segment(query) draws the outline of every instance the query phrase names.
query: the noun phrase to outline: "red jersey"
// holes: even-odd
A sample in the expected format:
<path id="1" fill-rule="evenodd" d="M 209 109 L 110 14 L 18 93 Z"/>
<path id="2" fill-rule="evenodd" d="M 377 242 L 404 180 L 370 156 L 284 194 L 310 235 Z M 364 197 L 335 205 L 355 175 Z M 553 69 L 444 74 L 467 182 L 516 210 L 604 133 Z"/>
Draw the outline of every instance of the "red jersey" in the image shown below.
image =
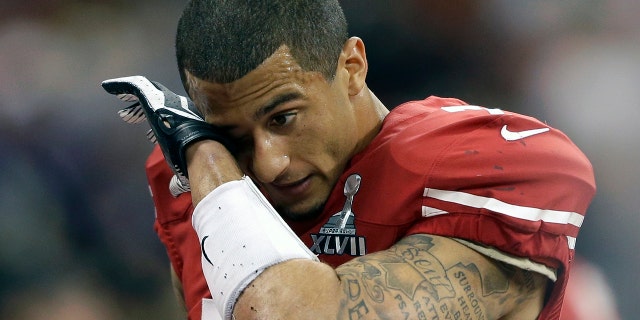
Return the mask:
<path id="1" fill-rule="evenodd" d="M 315 220 L 302 223 L 289 222 L 292 228 L 321 260 L 335 267 L 357 256 L 386 249 L 408 235 L 422 233 L 458 238 L 496 249 L 506 254 L 526 258 L 557 271 L 557 278 L 552 293 L 541 315 L 540 319 L 558 319 L 576 238 L 586 210 L 596 189 L 591 165 L 583 154 L 564 134 L 532 118 L 504 111 L 467 105 L 460 100 L 431 97 L 421 101 L 408 102 L 393 109 L 386 117 L 380 132 L 368 146 L 351 160 L 326 203 L 323 213 Z M 200 319 L 199 304 L 202 297 L 209 297 L 200 264 L 200 249 L 195 232 L 191 228 L 191 209 L 189 196 L 185 194 L 174 200 L 169 194 L 167 188 L 171 174 L 158 150 L 150 156 L 147 168 L 158 214 L 156 229 L 168 251 L 173 265 L 184 286 L 186 302 L 192 319 Z"/>

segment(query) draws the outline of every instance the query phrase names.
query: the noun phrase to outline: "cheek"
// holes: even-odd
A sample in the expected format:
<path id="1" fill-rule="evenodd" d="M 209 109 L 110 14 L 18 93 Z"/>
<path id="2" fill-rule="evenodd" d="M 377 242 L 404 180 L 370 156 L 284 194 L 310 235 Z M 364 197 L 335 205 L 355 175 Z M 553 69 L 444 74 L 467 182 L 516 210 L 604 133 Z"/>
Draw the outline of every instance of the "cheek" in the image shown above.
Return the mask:
<path id="1" fill-rule="evenodd" d="M 355 128 L 352 118 L 353 115 L 347 113 L 344 108 L 338 107 L 339 103 L 338 99 L 331 99 L 330 102 L 318 102 L 312 112 L 308 113 L 298 128 L 296 133 L 289 142 L 294 146 L 295 151 L 294 155 L 315 167 L 326 174 L 344 167 L 350 156 L 353 149 L 353 142 L 356 138 Z"/>
<path id="2" fill-rule="evenodd" d="M 313 126 L 309 126 L 298 136 L 293 140 L 296 145 L 297 154 L 307 162 L 312 163 L 321 171 L 327 173 L 345 165 L 348 160 L 349 150 L 349 137 L 344 133 L 348 132 L 332 125 L 324 126 L 317 122 Z"/>

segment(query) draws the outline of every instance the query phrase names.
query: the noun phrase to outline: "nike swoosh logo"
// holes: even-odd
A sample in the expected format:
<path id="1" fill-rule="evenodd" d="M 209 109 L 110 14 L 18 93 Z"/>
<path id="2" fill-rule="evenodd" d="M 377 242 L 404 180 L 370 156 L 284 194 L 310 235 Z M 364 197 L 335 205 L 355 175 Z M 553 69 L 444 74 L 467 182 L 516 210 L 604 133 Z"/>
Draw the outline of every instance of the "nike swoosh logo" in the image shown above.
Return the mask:
<path id="1" fill-rule="evenodd" d="M 518 140 L 538 134 L 542 133 L 547 132 L 551 129 L 547 128 L 543 128 L 535 129 L 520 131 L 512 131 L 508 130 L 507 125 L 504 125 L 501 130 L 501 135 L 505 140 L 510 141 L 514 141 Z"/>
<path id="2" fill-rule="evenodd" d="M 209 237 L 208 235 L 204 237 L 203 238 L 201 242 L 201 249 L 203 256 L 207 262 L 209 262 L 213 267 L 213 264 L 209 258 L 205 250 L 205 242 L 208 237 Z"/>

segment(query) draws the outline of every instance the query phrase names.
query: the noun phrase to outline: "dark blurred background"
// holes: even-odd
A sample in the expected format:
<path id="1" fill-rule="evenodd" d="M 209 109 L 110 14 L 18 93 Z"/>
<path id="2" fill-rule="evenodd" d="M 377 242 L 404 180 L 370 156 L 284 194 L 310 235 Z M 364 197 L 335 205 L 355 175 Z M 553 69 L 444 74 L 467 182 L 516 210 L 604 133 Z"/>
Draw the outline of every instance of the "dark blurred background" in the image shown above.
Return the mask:
<path id="1" fill-rule="evenodd" d="M 144 161 L 152 146 L 144 137 L 145 127 L 127 125 L 114 113 L 123 104 L 100 88 L 101 80 L 142 73 L 183 94 L 174 58 L 173 43 L 175 27 L 185 0 L 84 0 L 6 0 L 0 3 L 0 254 L 0 319 L 181 319 L 181 314 L 170 287 L 167 257 L 153 230 L 154 212 L 144 173 Z M 639 223 L 639 147 L 634 136 L 640 135 L 640 127 L 635 124 L 640 117 L 640 1 L 629 0 L 512 1 L 508 0 L 462 1 L 353 1 L 342 1 L 349 20 L 351 33 L 364 39 L 369 59 L 369 86 L 389 108 L 403 101 L 433 95 L 457 97 L 470 103 L 532 115 L 566 132 L 594 163 L 599 190 L 580 233 L 576 249 L 610 285 L 612 299 L 624 320 L 637 316 L 638 285 L 635 274 L 640 268 L 640 259 L 635 253 L 640 246 Z"/>

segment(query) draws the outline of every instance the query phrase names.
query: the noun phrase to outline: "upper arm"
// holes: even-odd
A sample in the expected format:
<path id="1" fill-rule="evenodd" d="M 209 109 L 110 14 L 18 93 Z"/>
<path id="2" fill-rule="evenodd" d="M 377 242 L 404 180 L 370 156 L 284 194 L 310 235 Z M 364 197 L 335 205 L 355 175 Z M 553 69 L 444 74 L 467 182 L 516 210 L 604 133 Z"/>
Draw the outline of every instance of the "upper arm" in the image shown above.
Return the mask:
<path id="1" fill-rule="evenodd" d="M 235 317 L 246 319 L 269 317 L 276 318 L 319 319 L 507 319 L 511 316 L 515 319 L 535 319 L 542 308 L 545 290 L 546 278 L 538 274 L 509 266 L 489 258 L 449 238 L 426 235 L 413 235 L 403 239 L 389 249 L 362 256 L 340 266 L 335 270 L 324 264 L 303 260 L 291 260 L 267 269 L 247 287 L 236 304 Z"/>
<path id="2" fill-rule="evenodd" d="M 413 235 L 402 240 L 387 250 L 360 257 L 341 266 L 336 270 L 341 279 L 345 297 L 341 318 L 346 319 L 498 319 L 516 315 L 517 319 L 535 319 L 542 308 L 547 280 L 544 276 L 513 267 L 489 258 L 449 238 L 426 235 Z"/>

